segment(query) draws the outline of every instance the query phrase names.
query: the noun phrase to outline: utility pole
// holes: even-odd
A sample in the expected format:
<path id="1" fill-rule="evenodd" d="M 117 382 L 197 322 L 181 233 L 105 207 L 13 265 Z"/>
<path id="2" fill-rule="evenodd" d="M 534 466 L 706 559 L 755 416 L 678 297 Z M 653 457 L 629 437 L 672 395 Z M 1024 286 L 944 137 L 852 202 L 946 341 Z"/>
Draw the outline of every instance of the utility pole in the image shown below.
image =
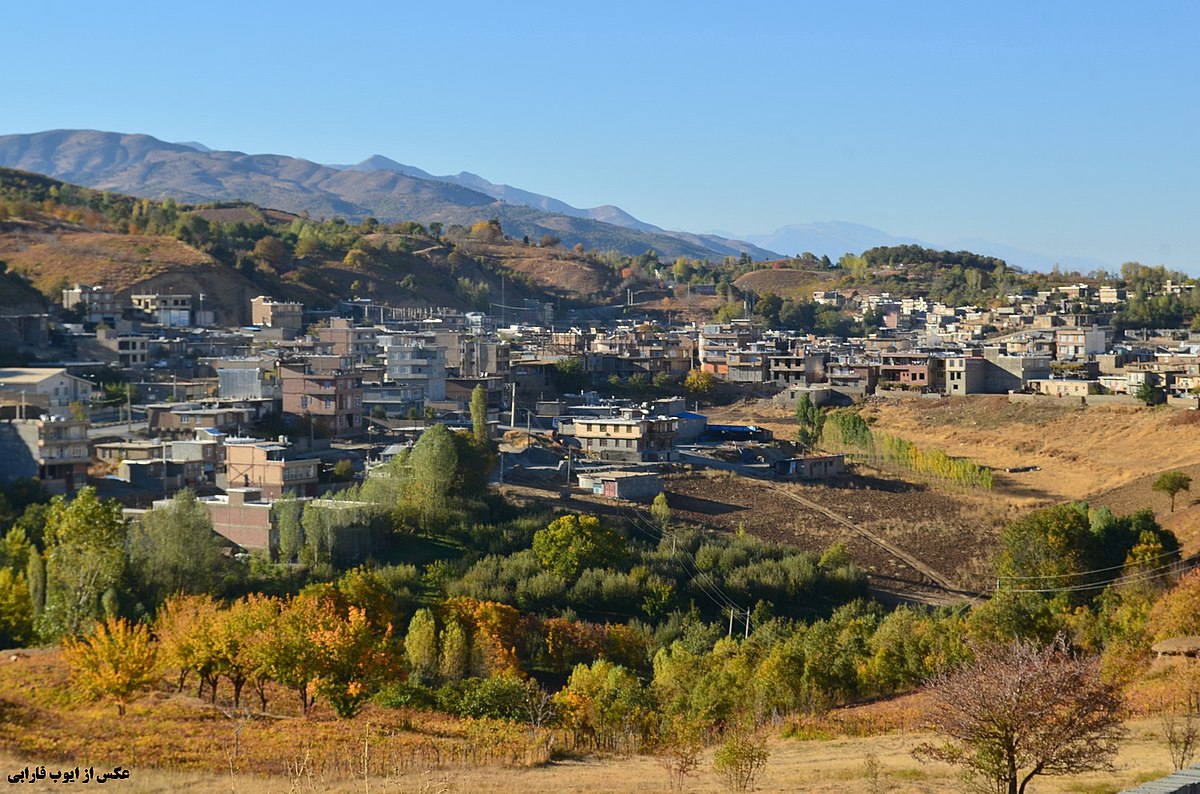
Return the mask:
<path id="1" fill-rule="evenodd" d="M 749 634 L 750 622 L 750 609 L 751 608 L 747 607 L 745 617 L 745 638 L 749 639 L 748 638 Z"/>
<path id="2" fill-rule="evenodd" d="M 732 606 L 730 609 L 730 619 L 729 626 L 728 637 L 731 637 L 733 628 L 735 611 Z"/>
<path id="3" fill-rule="evenodd" d="M 517 402 L 516 395 L 517 385 L 514 381 L 512 385 L 511 409 L 510 416 L 510 427 L 514 429 L 516 428 L 516 422 Z"/>

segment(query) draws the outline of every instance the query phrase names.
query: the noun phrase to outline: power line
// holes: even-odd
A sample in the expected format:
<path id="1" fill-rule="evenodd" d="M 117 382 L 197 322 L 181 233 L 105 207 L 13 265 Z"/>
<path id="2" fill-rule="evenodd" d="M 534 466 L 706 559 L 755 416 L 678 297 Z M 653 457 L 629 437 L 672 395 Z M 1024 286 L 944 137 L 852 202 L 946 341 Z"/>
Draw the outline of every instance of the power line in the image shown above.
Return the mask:
<path id="1" fill-rule="evenodd" d="M 1118 576 L 1095 583 L 1054 588 L 1039 588 L 1035 589 L 1021 588 L 1014 588 L 1006 589 L 996 588 L 996 592 L 1033 593 L 1041 594 L 1083 592 L 1095 590 L 1102 590 L 1115 583 L 1131 584 L 1145 581 L 1149 581 L 1167 576 L 1177 567 L 1178 563 L 1171 563 L 1127 576 Z"/>
<path id="2" fill-rule="evenodd" d="M 1023 580 L 1054 579 L 1086 576 L 1091 574 L 1108 572 L 1125 568 L 1125 564 L 1098 569 L 1060 574 L 1048 574 L 1024 576 L 1003 576 L 999 578 L 1002 580 Z M 1152 561 L 1179 554 L 1178 550 L 1174 551 L 1168 551 L 1163 553 L 1146 559 L 1146 562 Z"/>
<path id="3" fill-rule="evenodd" d="M 728 609 L 741 613 L 748 610 L 738 604 L 722 590 L 710 574 L 702 570 L 693 554 L 685 548 L 673 549 L 673 556 L 677 556 L 680 550 L 691 562 L 694 573 L 687 570 L 688 566 L 684 562 L 684 569 L 700 589 L 716 605 L 723 611 Z M 653 540 L 660 541 L 665 537 L 665 533 L 634 508 L 621 508 L 627 519 L 632 512 L 634 526 Z M 652 528 L 653 532 L 643 528 L 643 524 Z M 708 578 L 707 586 L 703 579 Z"/>

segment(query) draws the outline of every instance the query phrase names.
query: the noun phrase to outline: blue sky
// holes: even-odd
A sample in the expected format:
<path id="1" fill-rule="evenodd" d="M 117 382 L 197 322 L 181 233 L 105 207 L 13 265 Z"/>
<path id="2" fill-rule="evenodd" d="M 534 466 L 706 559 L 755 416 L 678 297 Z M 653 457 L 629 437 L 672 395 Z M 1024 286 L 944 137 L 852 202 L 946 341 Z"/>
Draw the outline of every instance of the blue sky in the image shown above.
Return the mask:
<path id="1" fill-rule="evenodd" d="M 611 203 L 664 228 L 764 233 L 786 224 L 838 219 L 937 242 L 981 238 L 1051 254 L 1093 257 L 1113 264 L 1132 259 L 1200 272 L 1200 4 L 1192 2 L 947 2 L 541 3 L 83 3 L 6 3 L 0 26 L 0 134 L 72 127 L 146 133 L 168 140 L 196 140 L 215 148 L 287 154 L 327 163 L 354 163 L 376 152 L 438 174 L 464 170 L 583 206 Z"/>

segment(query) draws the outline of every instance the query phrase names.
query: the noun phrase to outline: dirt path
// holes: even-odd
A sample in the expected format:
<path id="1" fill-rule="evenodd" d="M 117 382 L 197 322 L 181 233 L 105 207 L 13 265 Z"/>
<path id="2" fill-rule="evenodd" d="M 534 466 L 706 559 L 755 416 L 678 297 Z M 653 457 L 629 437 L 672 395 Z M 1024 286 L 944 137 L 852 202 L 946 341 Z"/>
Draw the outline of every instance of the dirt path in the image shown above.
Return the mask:
<path id="1" fill-rule="evenodd" d="M 818 512 L 862 537 L 905 563 L 943 591 L 944 593 L 917 599 L 924 603 L 953 604 L 976 600 L 980 595 L 961 590 L 956 585 L 920 560 L 878 535 L 811 500 L 777 486 L 771 485 L 772 490 L 810 509 Z M 888 588 L 881 588 L 875 587 L 895 597 L 901 596 L 901 591 Z M 911 591 L 903 594 L 911 598 L 916 597 Z"/>

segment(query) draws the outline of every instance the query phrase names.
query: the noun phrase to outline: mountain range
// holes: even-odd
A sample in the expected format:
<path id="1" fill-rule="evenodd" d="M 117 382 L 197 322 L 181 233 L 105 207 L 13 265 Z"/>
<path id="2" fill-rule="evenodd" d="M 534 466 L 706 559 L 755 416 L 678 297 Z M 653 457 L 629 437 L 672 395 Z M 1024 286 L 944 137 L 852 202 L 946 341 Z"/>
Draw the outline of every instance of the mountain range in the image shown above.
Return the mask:
<path id="1" fill-rule="evenodd" d="M 199 143 L 168 143 L 147 135 L 81 130 L 58 130 L 38 133 L 0 136 L 0 166 L 35 172 L 89 187 L 157 199 L 170 197 L 182 202 L 249 201 L 261 206 L 321 217 L 339 216 L 355 221 L 369 216 L 385 222 L 410 220 L 465 225 L 496 217 L 510 237 L 556 237 L 568 246 L 580 243 L 593 250 L 616 250 L 633 256 L 652 249 L 665 259 L 680 257 L 709 259 L 746 254 L 755 259 L 777 258 L 777 254 L 747 243 L 706 235 L 667 232 L 640 222 L 613 206 L 581 211 L 557 200 L 486 181 L 470 173 L 441 179 L 377 155 L 353 166 L 331 166 L 280 155 L 205 150 Z"/>
<path id="2" fill-rule="evenodd" d="M 666 261 L 681 256 L 708 260 L 745 254 L 758 261 L 807 252 L 832 258 L 882 245 L 916 244 L 932 248 L 966 249 L 998 257 L 1027 270 L 1048 270 L 1054 265 L 1085 271 L 1111 265 L 1093 259 L 1049 256 L 983 240 L 953 241 L 948 245 L 893 235 L 869 226 L 841 221 L 788 225 L 768 234 L 697 233 L 667 230 L 641 220 L 611 204 L 581 209 L 554 198 L 489 180 L 469 172 L 439 176 L 378 154 L 352 165 L 327 165 L 289 156 L 212 150 L 198 142 L 169 143 L 147 135 L 85 130 L 58 130 L 0 136 L 0 166 L 39 173 L 94 188 L 159 199 L 170 197 L 182 202 L 247 201 L 267 207 L 321 217 L 340 216 L 355 221 L 369 216 L 385 222 L 409 220 L 467 225 L 496 217 L 508 235 L 536 240 L 553 236 L 568 246 L 580 243 L 592 250 L 614 250 L 633 256 L 652 248 Z"/>

